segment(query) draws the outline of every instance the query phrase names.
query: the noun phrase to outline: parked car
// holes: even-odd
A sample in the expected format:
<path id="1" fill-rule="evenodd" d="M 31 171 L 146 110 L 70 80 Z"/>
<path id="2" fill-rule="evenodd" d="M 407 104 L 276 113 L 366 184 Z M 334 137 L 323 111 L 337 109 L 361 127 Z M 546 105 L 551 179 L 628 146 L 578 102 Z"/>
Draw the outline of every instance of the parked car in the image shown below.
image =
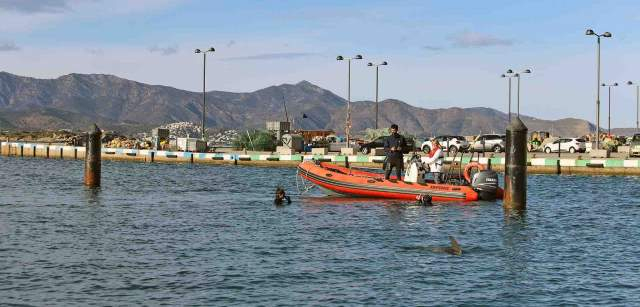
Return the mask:
<path id="1" fill-rule="evenodd" d="M 469 149 L 469 143 L 463 136 L 448 135 L 438 136 L 434 138 L 439 141 L 443 151 L 447 152 L 448 150 L 451 154 L 455 154 L 460 151 L 465 152 Z M 420 149 L 424 152 L 429 152 L 431 149 L 431 144 L 430 140 L 425 140 L 427 141 L 423 142 Z"/>
<path id="2" fill-rule="evenodd" d="M 373 148 L 383 148 L 384 146 L 384 141 L 386 137 L 387 136 L 381 136 L 369 142 L 364 142 L 360 144 L 359 145 L 359 149 L 361 153 L 365 154 L 369 154 Z M 403 153 L 406 154 L 414 150 L 415 148 L 415 141 L 411 138 L 405 138 L 407 145 L 407 147 L 403 149 Z"/>
<path id="3" fill-rule="evenodd" d="M 634 134 L 630 141 L 630 148 L 629 155 L 633 157 L 634 156 L 640 156 L 640 134 Z"/>
<path id="4" fill-rule="evenodd" d="M 499 152 L 503 152 L 505 148 L 506 144 L 506 135 L 490 134 L 478 135 L 471 145 L 470 150 L 477 152 L 492 151 L 497 153 Z"/>
<path id="5" fill-rule="evenodd" d="M 567 152 L 571 153 L 580 152 L 586 152 L 586 140 L 579 138 L 559 138 L 553 142 L 545 145 L 544 150 L 545 153 L 558 152 L 559 149 L 562 152 Z"/>

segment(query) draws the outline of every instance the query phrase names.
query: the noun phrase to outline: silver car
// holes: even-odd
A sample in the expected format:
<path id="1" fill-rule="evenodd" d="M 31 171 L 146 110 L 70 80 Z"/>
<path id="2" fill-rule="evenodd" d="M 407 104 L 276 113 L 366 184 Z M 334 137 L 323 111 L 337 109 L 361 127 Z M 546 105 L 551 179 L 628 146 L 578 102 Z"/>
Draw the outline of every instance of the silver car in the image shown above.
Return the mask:
<path id="1" fill-rule="evenodd" d="M 476 137 L 476 138 L 471 145 L 471 149 L 476 152 L 480 152 L 491 151 L 498 153 L 504 151 L 506 145 L 505 135 L 491 134 L 484 134 Z"/>

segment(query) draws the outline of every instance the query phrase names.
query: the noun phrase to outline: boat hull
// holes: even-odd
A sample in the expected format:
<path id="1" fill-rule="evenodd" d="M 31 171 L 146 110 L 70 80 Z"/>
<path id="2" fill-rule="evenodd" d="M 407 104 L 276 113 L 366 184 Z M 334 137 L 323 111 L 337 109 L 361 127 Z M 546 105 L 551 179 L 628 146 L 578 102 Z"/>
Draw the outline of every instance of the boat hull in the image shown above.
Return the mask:
<path id="1" fill-rule="evenodd" d="M 299 164 L 298 169 L 298 174 L 307 180 L 323 188 L 343 195 L 359 197 L 384 198 L 410 200 L 415 200 L 422 196 L 429 195 L 435 201 L 475 201 L 479 200 L 479 195 L 471 186 L 428 183 L 423 184 L 417 183 L 408 183 L 393 177 L 389 180 L 384 180 L 384 175 L 351 169 L 327 163 L 322 163 L 318 164 L 308 161 Z M 502 198 L 502 191 L 500 188 L 495 198 Z"/>

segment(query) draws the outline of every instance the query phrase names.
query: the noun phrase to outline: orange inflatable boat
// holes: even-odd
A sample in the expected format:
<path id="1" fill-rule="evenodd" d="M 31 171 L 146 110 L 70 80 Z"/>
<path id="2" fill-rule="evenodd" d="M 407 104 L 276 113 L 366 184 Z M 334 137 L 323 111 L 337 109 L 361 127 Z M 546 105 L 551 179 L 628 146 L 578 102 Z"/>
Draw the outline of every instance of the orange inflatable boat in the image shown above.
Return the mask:
<path id="1" fill-rule="evenodd" d="M 426 196 L 435 201 L 461 201 L 494 200 L 502 197 L 503 191 L 498 185 L 497 173 L 490 170 L 482 170 L 474 175 L 471 183 L 462 185 L 446 184 L 408 182 L 391 177 L 391 180 L 385 180 L 384 175 L 340 166 L 334 164 L 306 161 L 298 164 L 298 175 L 320 187 L 342 195 L 361 197 L 401 199 L 408 200 L 419 200 Z"/>

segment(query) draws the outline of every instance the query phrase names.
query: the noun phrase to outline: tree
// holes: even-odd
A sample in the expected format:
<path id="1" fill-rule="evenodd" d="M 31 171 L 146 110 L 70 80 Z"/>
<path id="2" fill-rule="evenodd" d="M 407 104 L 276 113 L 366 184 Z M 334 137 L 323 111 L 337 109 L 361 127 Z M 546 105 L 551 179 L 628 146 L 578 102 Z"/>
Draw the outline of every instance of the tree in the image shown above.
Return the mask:
<path id="1" fill-rule="evenodd" d="M 263 151 L 274 151 L 276 147 L 276 138 L 271 132 L 262 130 L 247 130 L 243 133 L 239 133 L 236 137 L 233 142 L 234 147 L 238 148 L 242 148 L 250 150 Z"/>

